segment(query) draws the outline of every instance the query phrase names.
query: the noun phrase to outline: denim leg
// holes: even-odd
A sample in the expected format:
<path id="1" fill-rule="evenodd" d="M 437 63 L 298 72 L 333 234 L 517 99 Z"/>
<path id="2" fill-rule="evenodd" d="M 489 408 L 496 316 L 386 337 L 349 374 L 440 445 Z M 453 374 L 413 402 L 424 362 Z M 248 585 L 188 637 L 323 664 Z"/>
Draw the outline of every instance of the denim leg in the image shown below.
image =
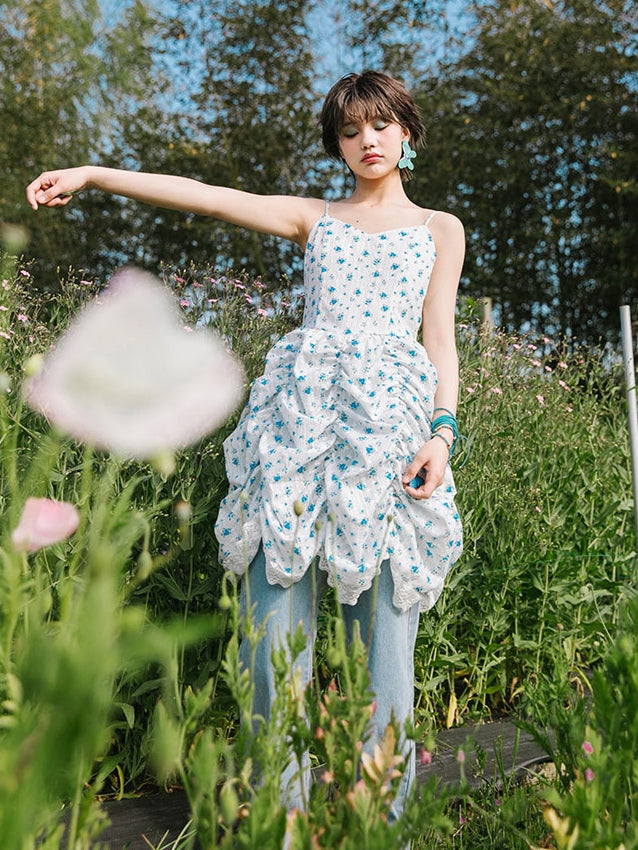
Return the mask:
<path id="1" fill-rule="evenodd" d="M 266 578 L 265 558 L 261 546 L 241 584 L 241 608 L 244 613 L 249 605 L 253 610 L 253 620 L 256 626 L 265 622 L 265 634 L 256 647 L 252 674 L 254 683 L 253 732 L 256 733 L 262 718 L 268 723 L 272 703 L 276 696 L 271 657 L 273 650 L 278 649 L 290 631 L 295 632 L 300 622 L 303 624 L 307 639 L 306 647 L 297 658 L 291 675 L 298 673 L 302 690 L 312 678 L 313 652 L 316 630 L 318 595 L 313 573 L 317 569 L 313 563 L 302 579 L 288 588 L 269 584 Z M 282 800 L 289 809 L 295 807 L 304 808 L 304 800 L 308 800 L 311 777 L 309 758 L 306 754 L 301 770 L 296 762 L 290 763 L 282 774 Z M 251 648 L 247 639 L 243 638 L 240 645 L 239 656 L 242 665 L 247 669 L 251 669 Z"/>
<path id="2" fill-rule="evenodd" d="M 377 580 L 376 605 L 374 587 L 362 594 L 354 606 L 343 605 L 342 609 L 347 635 L 352 637 L 355 620 L 359 622 L 361 637 L 365 644 L 368 640 L 369 625 L 373 620 L 373 627 L 368 656 L 368 664 L 372 688 L 376 701 L 376 709 L 372 719 L 373 734 L 366 748 L 370 750 L 381 740 L 393 714 L 402 731 L 407 721 L 413 719 L 414 693 L 414 652 L 419 620 L 419 605 L 415 605 L 407 611 L 401 611 L 392 604 L 393 582 L 389 562 L 384 560 Z M 407 764 L 391 813 L 395 818 L 400 816 L 415 776 L 415 750 L 413 742 L 405 741 L 403 749 Z"/>

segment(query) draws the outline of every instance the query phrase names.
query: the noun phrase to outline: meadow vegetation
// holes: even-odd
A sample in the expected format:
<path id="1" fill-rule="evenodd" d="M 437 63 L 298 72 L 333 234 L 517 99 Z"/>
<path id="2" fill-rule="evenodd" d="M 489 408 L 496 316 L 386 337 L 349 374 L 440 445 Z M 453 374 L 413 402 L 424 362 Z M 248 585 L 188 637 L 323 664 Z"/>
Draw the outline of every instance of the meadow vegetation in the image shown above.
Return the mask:
<path id="1" fill-rule="evenodd" d="M 173 849 L 191 847 L 196 833 L 203 846 L 279 848 L 287 831 L 293 848 L 390 848 L 412 841 L 417 848 L 637 848 L 638 669 L 635 535 L 622 375 L 611 350 L 569 349 L 558 339 L 507 335 L 481 328 L 472 302 L 462 302 L 458 328 L 461 380 L 459 421 L 470 447 L 453 461 L 466 549 L 434 611 L 422 617 L 416 653 L 415 728 L 389 728 L 382 749 L 361 758 L 371 704 L 362 644 L 346 647 L 337 606 L 328 594 L 321 607 L 316 679 L 303 695 L 289 679 L 285 647 L 273 659 L 279 682 L 278 709 L 256 740 L 241 732 L 237 717 L 251 714 L 252 681 L 237 658 L 240 617 L 236 586 L 218 567 L 212 521 L 225 490 L 222 444 L 237 414 L 212 435 L 174 453 L 173 466 L 122 458 L 67 439 L 25 404 L 21 387 L 82 306 L 102 296 L 95 281 L 70 271 L 55 292 L 39 292 L 29 266 L 4 258 L 0 282 L 0 456 L 0 832 L 6 849 L 61 848 L 61 813 L 69 808 L 68 848 L 98 847 L 102 822 L 95 798 L 140 793 L 151 784 L 184 786 L 192 808 L 192 827 Z M 534 733 L 552 757 L 556 771 L 514 783 L 504 770 L 497 783 L 472 791 L 463 776 L 472 745 L 459 752 L 458 787 L 422 786 L 399 822 L 387 821 L 388 806 L 404 768 L 397 742 L 406 733 L 414 737 L 424 760 L 434 749 L 440 728 L 489 721 L 506 714 Z M 204 267 L 164 268 L 163 279 L 177 297 L 185 326 L 212 325 L 244 363 L 247 383 L 258 374 L 270 344 L 299 320 L 301 304 L 273 296 L 261 280 Z M 71 536 L 28 553 L 12 537 L 29 496 L 67 502 L 77 507 L 79 527 Z M 322 781 L 314 786 L 305 812 L 287 814 L 279 804 L 279 775 L 291 750 L 297 759 L 309 747 Z M 296 654 L 303 637 L 292 635 L 286 652 Z M 259 640 L 259 630 L 247 622 L 250 640 Z M 176 388 L 165 386 L 168 405 Z"/>

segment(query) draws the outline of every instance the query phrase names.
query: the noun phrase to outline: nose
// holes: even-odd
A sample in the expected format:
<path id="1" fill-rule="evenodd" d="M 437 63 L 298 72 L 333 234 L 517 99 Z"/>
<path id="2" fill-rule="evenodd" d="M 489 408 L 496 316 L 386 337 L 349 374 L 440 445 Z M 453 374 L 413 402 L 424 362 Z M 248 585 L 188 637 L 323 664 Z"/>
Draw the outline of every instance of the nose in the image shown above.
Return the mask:
<path id="1" fill-rule="evenodd" d="M 374 128 L 369 125 L 365 125 L 361 133 L 361 145 L 362 149 L 366 149 L 374 146 L 376 142 L 376 132 Z"/>

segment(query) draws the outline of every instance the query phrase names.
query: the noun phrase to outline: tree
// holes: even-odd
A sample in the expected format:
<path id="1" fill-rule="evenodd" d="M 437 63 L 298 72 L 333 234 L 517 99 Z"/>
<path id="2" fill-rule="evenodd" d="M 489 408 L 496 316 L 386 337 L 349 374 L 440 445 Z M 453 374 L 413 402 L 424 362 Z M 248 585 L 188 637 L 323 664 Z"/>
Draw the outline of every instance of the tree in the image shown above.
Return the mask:
<path id="1" fill-rule="evenodd" d="M 626 254 L 636 242 L 636 196 L 629 169 L 636 143 L 636 103 L 635 2 L 575 0 L 505 2 L 498 0 L 478 6 L 473 45 L 461 59 L 423 82 L 419 95 L 431 126 L 429 146 L 435 166 L 419 179 L 419 194 L 458 212 L 465 222 L 468 236 L 468 255 L 464 276 L 465 292 L 493 297 L 501 324 L 510 329 L 530 327 L 581 341 L 615 333 L 618 302 L 636 297 L 636 277 Z"/>
<path id="2" fill-rule="evenodd" d="M 143 118 L 141 125 L 127 135 L 120 156 L 128 155 L 144 169 L 161 170 L 257 193 L 316 193 L 322 167 L 317 122 L 317 95 L 313 86 L 313 59 L 307 26 L 308 0 L 268 2 L 264 0 L 222 0 L 180 4 L 180 18 L 172 20 L 164 45 L 178 74 L 185 82 L 180 115 L 163 124 L 163 136 Z M 248 270 L 274 280 L 299 268 L 300 250 L 273 238 L 240 230 L 223 222 L 174 212 L 136 209 L 137 225 L 136 253 L 148 265 L 157 266 L 162 259 L 179 265 L 191 261 Z"/>
<path id="3" fill-rule="evenodd" d="M 11 178 L 4 181 L 0 201 L 0 221 L 27 226 L 31 234 L 30 252 L 38 257 L 41 267 L 40 279 L 54 280 L 56 267 L 71 264 L 83 266 L 100 234 L 82 225 L 82 206 L 77 204 L 65 215 L 34 215 L 26 205 L 23 188 L 42 170 L 84 163 L 116 142 L 118 126 L 147 90 L 151 62 L 147 47 L 156 23 L 141 0 L 135 0 L 124 9 L 120 21 L 106 26 L 97 0 L 22 0 L 0 4 L 0 109 L 4 118 L 0 140 L 0 171 Z"/>

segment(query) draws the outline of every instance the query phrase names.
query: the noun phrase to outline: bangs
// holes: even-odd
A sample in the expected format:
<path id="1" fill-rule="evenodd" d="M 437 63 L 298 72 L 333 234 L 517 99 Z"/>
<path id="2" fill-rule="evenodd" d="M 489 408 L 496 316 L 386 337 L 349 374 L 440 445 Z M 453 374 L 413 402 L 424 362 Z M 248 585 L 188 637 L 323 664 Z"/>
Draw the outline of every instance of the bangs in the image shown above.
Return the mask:
<path id="1" fill-rule="evenodd" d="M 382 94 L 374 94 L 370 92 L 361 93 L 353 91 L 344 103 L 337 106 L 336 126 L 339 133 L 347 125 L 353 123 L 365 123 L 380 118 L 396 123 L 400 123 L 396 114 L 387 98 Z"/>

